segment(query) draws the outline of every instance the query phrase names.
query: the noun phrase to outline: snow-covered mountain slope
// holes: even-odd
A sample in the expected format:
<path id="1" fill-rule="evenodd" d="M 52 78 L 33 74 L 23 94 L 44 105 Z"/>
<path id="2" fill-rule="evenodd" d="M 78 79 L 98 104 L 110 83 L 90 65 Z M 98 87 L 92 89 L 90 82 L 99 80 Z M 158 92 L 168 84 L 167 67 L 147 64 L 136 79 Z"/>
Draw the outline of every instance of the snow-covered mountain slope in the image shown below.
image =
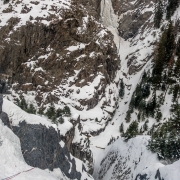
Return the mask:
<path id="1" fill-rule="evenodd" d="M 140 136 L 133 139 L 132 139 L 126 143 L 121 139 L 118 139 L 117 141 L 107 148 L 105 157 L 101 162 L 100 168 L 99 171 L 99 179 L 136 179 L 137 175 L 140 174 L 147 174 L 146 178 L 150 178 L 150 176 L 155 177 L 156 169 L 164 165 L 159 163 L 155 155 L 154 156 L 151 152 L 147 151 L 146 146 L 148 141 L 148 137 L 142 137 Z"/>
<path id="2" fill-rule="evenodd" d="M 44 113 L 51 109 L 64 108 L 66 105 L 70 107 L 71 113 L 70 117 L 64 116 L 64 124 L 59 124 L 59 117 L 54 120 L 54 115 L 49 118 L 42 116 L 30 115 L 24 112 L 20 116 L 16 114 L 17 107 L 12 103 L 10 109 L 5 109 L 5 111 L 16 125 L 23 127 L 21 120 L 25 119 L 32 126 L 40 122 L 47 127 L 54 127 L 62 132 L 62 138 L 73 155 L 81 159 L 87 164 L 95 179 L 131 179 L 139 180 L 168 178 L 172 177 L 176 180 L 179 175 L 176 169 L 179 165 L 179 161 L 165 167 L 164 163 L 172 163 L 179 158 L 165 159 L 160 162 L 155 155 L 148 151 L 146 146 L 151 137 L 143 136 L 149 134 L 154 138 L 155 131 L 160 135 L 164 133 L 166 138 L 171 134 L 167 128 L 169 118 L 175 116 L 171 106 L 180 102 L 179 84 L 180 80 L 176 73 L 178 68 L 178 56 L 179 26 L 180 10 L 178 6 L 168 20 L 167 16 L 170 0 L 164 1 L 163 7 L 153 0 L 103 0 L 99 1 L 93 0 L 86 1 L 78 0 L 64 1 L 60 0 L 50 1 L 23 1 L 11 1 L 6 4 L 2 3 L 0 9 L 2 42 L 0 42 L 0 78 L 2 86 L 0 90 L 6 91 L 7 86 L 11 86 L 10 94 L 5 97 L 15 102 L 16 98 L 26 101 L 30 106 L 31 102 L 36 109 Z M 163 67 L 162 73 L 163 77 L 160 83 L 155 85 L 154 80 L 158 71 L 154 74 L 154 69 L 156 65 L 160 44 L 170 47 L 172 53 L 171 57 Z M 159 28 L 154 26 L 155 16 L 159 7 L 163 11 Z M 171 35 L 174 39 L 171 48 L 168 44 Z M 135 125 L 135 134 L 130 132 Z M 123 143 L 123 139 L 130 140 Z M 164 127 L 168 132 L 162 131 Z M 178 139 L 179 135 L 177 130 L 176 134 Z M 160 37 L 165 37 L 164 42 Z M 174 176 L 170 175 L 171 169 Z M 137 135 L 137 138 L 129 139 Z M 2 83 L 7 83 L 6 87 Z"/>
<path id="3" fill-rule="evenodd" d="M 160 171 L 159 175 L 157 169 L 167 163 L 173 163 L 168 161 L 164 161 L 160 162 L 153 154 L 148 151 L 146 146 L 148 143 L 147 138 L 143 136 L 138 139 L 132 139 L 125 143 L 120 140 L 116 140 L 117 150 L 114 144 L 107 149 L 111 149 L 108 155 L 104 155 L 104 160 L 102 157 L 103 152 L 109 141 L 112 142 L 119 136 L 124 135 L 123 133 L 119 133 L 120 127 L 123 123 L 123 127 L 124 133 L 129 128 L 131 123 L 138 120 L 138 134 L 151 134 L 154 127 L 154 131 L 158 127 L 167 122 L 170 117 L 172 117 L 171 107 L 173 103 L 172 100 L 171 88 L 167 86 L 167 91 L 163 92 L 158 90 L 156 91 L 157 99 L 157 105 L 160 100 L 160 95 L 164 97 L 164 102 L 159 106 L 161 106 L 160 110 L 162 114 L 161 120 L 159 121 L 157 116 L 151 117 L 146 117 L 138 119 L 138 115 L 139 111 L 137 109 L 133 109 L 130 120 L 126 120 L 127 116 L 127 112 L 130 108 L 133 94 L 136 89 L 138 83 L 141 84 L 144 71 L 152 73 L 153 65 L 158 42 L 163 32 L 163 28 L 167 29 L 169 23 L 166 19 L 166 14 L 164 13 L 163 19 L 161 25 L 161 30 L 154 27 L 155 5 L 153 1 L 149 2 L 149 1 L 112 1 L 112 3 L 108 1 L 103 1 L 101 9 L 103 9 L 102 13 L 101 12 L 103 22 L 112 33 L 121 59 L 121 68 L 119 74 L 120 79 L 124 82 L 124 96 L 119 99 L 118 107 L 110 125 L 108 125 L 105 131 L 100 134 L 97 138 L 91 138 L 92 142 L 92 150 L 95 157 L 95 168 L 94 175 L 95 179 L 155 179 L 179 179 L 180 175 L 176 174 L 179 161 L 169 166 L 169 165 L 159 169 L 166 169 L 166 173 L 162 175 Z M 177 27 L 177 22 L 179 15 L 179 8 L 177 8 L 172 17 L 173 24 Z M 141 159 L 141 155 L 136 154 L 138 148 L 144 150 L 150 160 L 146 162 L 147 158 L 146 156 Z M 153 98 L 153 87 L 150 95 L 146 102 L 150 102 Z M 139 167 L 134 166 L 135 160 L 135 155 L 138 160 Z M 132 151 L 128 151 L 124 146 L 132 146 Z M 116 23 L 112 21 L 108 24 L 111 18 L 112 17 L 116 17 Z M 143 173 L 142 165 L 146 166 L 147 171 Z M 176 39 L 176 43 L 179 35 L 179 30 L 177 30 Z M 140 139 L 145 139 L 146 144 L 141 143 Z M 113 8 L 110 7 L 106 8 L 106 13 L 104 9 L 108 5 L 112 5 Z M 164 9 L 166 9 L 168 3 L 166 1 L 165 4 Z M 99 172 L 98 170 L 101 160 L 102 162 Z M 118 31 L 115 25 L 119 23 Z M 171 173 L 171 170 L 175 173 L 174 177 Z M 159 112 L 157 107 L 155 114 Z M 180 81 L 176 78 L 177 84 Z M 176 135 L 179 136 L 177 131 Z"/>

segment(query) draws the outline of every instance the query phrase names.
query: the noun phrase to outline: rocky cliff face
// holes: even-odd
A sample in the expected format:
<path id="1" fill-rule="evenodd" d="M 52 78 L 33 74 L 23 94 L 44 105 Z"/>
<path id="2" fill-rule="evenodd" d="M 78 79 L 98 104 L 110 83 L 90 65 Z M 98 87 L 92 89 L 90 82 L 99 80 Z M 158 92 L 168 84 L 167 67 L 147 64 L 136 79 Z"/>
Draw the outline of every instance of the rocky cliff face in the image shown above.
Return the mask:
<path id="1" fill-rule="evenodd" d="M 41 7 L 42 2 L 38 3 L 33 2 L 20 7 L 22 8 L 20 13 L 22 17 L 27 14 L 30 18 L 26 20 L 26 23 L 21 26 L 22 20 L 18 17 L 14 16 L 7 20 L 5 25 L 0 29 L 2 43 L 0 52 L 1 56 L 0 64 L 1 66 L 1 75 L 6 74 L 12 84 L 12 88 L 17 92 L 21 90 L 26 93 L 29 91 L 36 91 L 35 98 L 39 106 L 52 102 L 58 103 L 60 96 L 65 96 L 72 100 L 72 101 L 78 101 L 78 104 L 74 102 L 70 105 L 79 110 L 86 109 L 91 109 L 95 107 L 105 94 L 105 92 L 107 85 L 114 81 L 119 67 L 119 59 L 116 53 L 116 48 L 112 40 L 112 35 L 106 30 L 89 14 L 81 7 L 75 4 L 79 3 L 74 2 L 66 7 L 60 5 L 55 8 L 54 3 L 49 7 L 49 6 L 45 4 Z M 82 98 L 75 99 L 75 94 L 81 94 L 80 89 L 86 86 L 90 86 L 94 82 L 94 84 L 92 93 L 89 98 Z M 31 13 L 36 6 L 47 12 L 49 10 L 52 14 L 44 18 L 42 17 L 32 17 Z M 16 6 L 22 5 L 15 2 L 11 2 L 1 9 L 2 12 L 7 13 L 16 11 Z M 100 75 L 96 84 L 94 81 L 96 80 L 98 75 Z"/>
<path id="2" fill-rule="evenodd" d="M 125 1 L 123 0 L 112 0 L 112 2 L 113 8 L 115 12 L 119 17 L 119 28 L 118 26 L 119 34 L 120 36 L 127 40 L 127 39 L 135 37 L 138 33 L 142 33 L 142 30 L 146 27 L 150 26 L 150 19 L 153 14 L 152 8 L 153 10 L 154 6 L 154 2 L 156 2 L 151 0 L 146 1 L 136 0 L 138 1 L 132 0 Z M 141 31 L 138 30 L 142 29 L 141 30 Z"/>
<path id="3" fill-rule="evenodd" d="M 63 142 L 61 144 L 60 134 L 54 128 L 50 127 L 49 129 L 42 125 L 30 125 L 25 122 L 19 123 L 19 127 L 13 127 L 13 130 L 15 134 L 19 137 L 21 144 L 21 148 L 24 158 L 27 163 L 28 164 L 34 167 L 38 167 L 42 169 L 48 169 L 52 170 L 56 168 L 60 168 L 61 170 L 68 178 L 73 179 L 81 179 L 81 173 L 76 171 L 76 163 L 74 158 L 70 155 L 66 146 Z M 85 166 L 84 169 L 85 171 Z"/>

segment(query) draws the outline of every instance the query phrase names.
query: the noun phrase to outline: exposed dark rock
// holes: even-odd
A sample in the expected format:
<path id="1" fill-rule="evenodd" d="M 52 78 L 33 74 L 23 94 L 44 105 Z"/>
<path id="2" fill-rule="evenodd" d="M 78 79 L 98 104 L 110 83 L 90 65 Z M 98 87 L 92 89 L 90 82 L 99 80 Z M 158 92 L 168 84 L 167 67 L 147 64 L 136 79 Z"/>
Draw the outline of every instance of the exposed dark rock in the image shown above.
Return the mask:
<path id="1" fill-rule="evenodd" d="M 98 33 L 105 29 L 90 16 L 87 20 L 86 25 L 86 29 L 79 33 L 79 29 L 83 29 L 84 25 L 83 18 L 89 15 L 99 16 L 100 0 L 91 0 L 85 1 L 79 0 L 73 2 L 73 11 L 71 10 L 63 11 L 61 15 L 63 19 L 56 17 L 49 17 L 45 20 L 51 21 L 48 26 L 40 22 L 34 24 L 30 21 L 13 31 L 14 27 L 19 21 L 19 19 L 14 17 L 10 18 L 7 24 L 0 29 L 0 75 L 5 74 L 9 76 L 10 81 L 13 85 L 12 89 L 18 92 L 20 90 L 26 93 L 29 91 L 36 91 L 36 100 L 39 106 L 53 102 L 58 102 L 61 96 L 53 94 L 53 97 L 43 102 L 43 97 L 44 93 L 48 93 L 58 89 L 57 86 L 62 85 L 68 81 L 68 78 L 74 76 L 74 71 L 80 70 L 76 79 L 70 82 L 70 86 L 74 85 L 81 87 L 93 82 L 97 74 L 101 73 L 104 78 L 101 79 L 97 97 L 97 92 L 94 92 L 93 98 L 78 100 L 83 107 L 87 106 L 88 110 L 95 107 L 105 93 L 105 89 L 114 79 L 119 68 L 119 58 L 116 52 L 116 47 L 113 41 L 113 36 L 107 31 L 105 36 L 99 39 Z M 69 51 L 66 49 L 70 46 L 75 46 L 79 43 L 83 43 L 86 47 L 73 51 Z M 41 67 L 38 71 L 26 64 L 30 60 L 37 62 L 32 66 L 35 68 Z M 88 10 L 86 11 L 78 5 L 82 3 Z M 50 55 L 46 58 L 40 58 L 50 53 Z M 70 97 L 71 92 L 68 94 L 61 94 Z M 92 53 L 98 54 L 92 57 Z M 84 57 L 79 58 L 83 53 Z M 27 12 L 31 9 L 26 8 Z M 4 40 L 8 37 L 9 41 Z M 80 107 L 75 106 L 73 106 L 78 109 Z"/>
<path id="2" fill-rule="evenodd" d="M 71 123 L 73 123 L 73 127 L 64 135 L 66 136 L 61 136 L 62 139 L 65 143 L 66 144 L 68 149 L 71 154 L 84 162 L 88 161 L 89 163 L 89 169 L 88 173 L 92 174 L 93 172 L 93 157 L 92 153 L 90 149 L 86 149 L 79 143 L 72 143 L 73 140 L 75 135 L 75 127 L 78 126 L 79 131 L 81 131 L 81 127 L 80 118 L 79 116 L 77 120 L 77 121 Z"/>
<path id="3" fill-rule="evenodd" d="M 55 168 L 60 168 L 63 173 L 69 178 L 72 179 L 76 179 L 80 180 L 81 178 L 81 173 L 76 171 L 76 166 L 74 158 L 71 158 L 71 157 L 66 146 L 62 147 L 61 147 L 59 143 L 60 141 L 60 134 L 54 128 L 50 127 L 48 128 L 40 124 L 32 125 L 33 124 L 28 124 L 24 121 L 20 123 L 18 127 L 13 127 L 13 130 L 15 134 L 19 137 L 21 144 L 21 149 L 26 163 L 34 167 L 38 167 L 42 169 L 46 169 L 47 168 L 51 170 Z"/>
<path id="4" fill-rule="evenodd" d="M 4 95 L 0 94 L 0 118 L 4 124 L 5 125 L 9 127 L 10 129 L 10 124 L 8 116 L 5 112 L 2 111 L 3 100 L 3 96 Z"/>
<path id="5" fill-rule="evenodd" d="M 0 118 L 4 124 L 5 125 L 10 128 L 11 128 L 10 125 L 9 117 L 8 116 L 5 112 L 1 112 L 0 114 Z"/>
<path id="6" fill-rule="evenodd" d="M 2 111 L 3 99 L 3 97 L 1 93 L 0 95 L 0 114 Z"/>
<path id="7" fill-rule="evenodd" d="M 147 178 L 147 174 L 143 174 L 145 175 L 138 174 L 135 179 L 136 180 L 149 180 L 149 178 Z"/>
<path id="8" fill-rule="evenodd" d="M 160 180 L 164 180 L 164 178 L 161 178 L 161 175 L 159 169 L 158 169 L 155 176 L 155 179 Z"/>
<path id="9" fill-rule="evenodd" d="M 113 8 L 116 14 L 120 16 L 121 15 L 124 13 L 125 13 L 119 22 L 119 33 L 122 38 L 127 39 L 131 38 L 136 35 L 139 29 L 140 28 L 145 24 L 152 14 L 152 11 L 149 11 L 142 13 L 142 9 L 147 6 L 152 7 L 153 5 L 154 0 L 153 1 L 149 0 L 146 1 L 138 0 L 134 3 L 134 0 L 126 0 L 128 1 L 120 0 L 112 0 L 112 2 Z"/>

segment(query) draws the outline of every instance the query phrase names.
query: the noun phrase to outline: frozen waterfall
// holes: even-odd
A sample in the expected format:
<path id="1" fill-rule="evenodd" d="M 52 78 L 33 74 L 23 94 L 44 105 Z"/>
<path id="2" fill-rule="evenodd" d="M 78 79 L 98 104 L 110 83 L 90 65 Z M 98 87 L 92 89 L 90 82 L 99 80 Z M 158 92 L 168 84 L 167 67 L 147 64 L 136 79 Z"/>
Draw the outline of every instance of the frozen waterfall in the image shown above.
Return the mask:
<path id="1" fill-rule="evenodd" d="M 100 13 L 102 20 L 102 24 L 103 22 L 104 26 L 108 27 L 111 26 L 115 28 L 119 27 L 118 26 L 118 18 L 116 14 L 115 16 L 114 10 L 112 6 L 112 4 L 111 0 L 101 0 L 101 15 Z"/>

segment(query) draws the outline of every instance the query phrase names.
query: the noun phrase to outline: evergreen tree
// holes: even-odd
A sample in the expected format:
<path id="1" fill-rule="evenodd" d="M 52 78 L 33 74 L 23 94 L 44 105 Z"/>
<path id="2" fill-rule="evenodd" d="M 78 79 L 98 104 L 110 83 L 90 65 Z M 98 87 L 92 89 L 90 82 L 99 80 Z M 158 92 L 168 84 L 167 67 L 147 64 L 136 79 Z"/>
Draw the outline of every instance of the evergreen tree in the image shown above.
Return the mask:
<path id="1" fill-rule="evenodd" d="M 155 53 L 155 64 L 154 64 L 152 81 L 155 86 L 160 85 L 160 84 L 164 78 L 162 78 L 162 73 L 165 67 L 172 65 L 174 62 L 173 53 L 174 55 L 175 43 L 175 32 L 174 27 L 172 23 L 173 22 L 170 22 L 167 30 L 164 31 L 161 38 L 158 46 Z"/>
<path id="2" fill-rule="evenodd" d="M 39 108 L 38 112 L 37 113 L 41 115 L 45 114 L 44 113 L 42 108 Z"/>
<path id="3" fill-rule="evenodd" d="M 153 70 L 153 74 L 152 81 L 154 85 L 156 84 L 160 84 L 162 80 L 162 76 L 163 66 L 165 61 L 166 55 L 166 50 L 165 46 L 166 46 L 167 33 L 165 30 L 164 33 L 163 33 L 158 46 L 155 53 L 155 59 L 154 63 L 155 62 Z"/>
<path id="4" fill-rule="evenodd" d="M 125 119 L 127 123 L 129 123 L 131 119 L 131 111 L 129 109 L 126 114 L 126 118 Z"/>
<path id="5" fill-rule="evenodd" d="M 175 160 L 180 159 L 180 106 L 177 102 L 176 104 L 174 104 L 171 110 L 173 114 L 169 121 L 160 127 L 152 134 L 152 138 L 149 142 L 148 148 L 152 151 L 157 153 L 159 158 L 160 159 L 169 160 L 173 162 Z"/>
<path id="6" fill-rule="evenodd" d="M 144 131 L 147 131 L 148 129 L 148 123 L 149 121 L 147 119 L 143 126 Z"/>
<path id="7" fill-rule="evenodd" d="M 156 92 L 154 92 L 152 96 L 152 98 L 150 102 L 148 104 L 147 102 L 146 113 L 147 116 L 151 116 L 154 117 L 154 111 L 156 107 Z"/>
<path id="8" fill-rule="evenodd" d="M 124 124 L 122 122 L 119 128 L 120 133 L 124 134 Z"/>
<path id="9" fill-rule="evenodd" d="M 136 137 L 134 136 L 138 135 L 138 122 L 137 121 L 133 121 L 129 126 L 125 134 L 124 133 L 125 140 L 129 140 L 131 138 Z"/>
<path id="10" fill-rule="evenodd" d="M 62 124 L 64 123 L 64 118 L 62 117 L 60 117 L 58 121 L 61 125 Z"/>
<path id="11" fill-rule="evenodd" d="M 165 58 L 166 63 L 169 63 L 173 54 L 173 52 L 175 48 L 175 30 L 173 25 L 171 21 L 170 22 L 167 30 L 167 34 L 166 38 L 167 36 L 166 45 L 166 60 Z"/>
<path id="12" fill-rule="evenodd" d="M 167 11 L 166 18 L 169 19 L 170 19 L 170 18 L 174 13 L 177 7 L 178 7 L 179 1 L 177 0 L 168 0 L 168 4 L 166 9 Z"/>
<path id="13" fill-rule="evenodd" d="M 146 84 L 142 87 L 142 94 L 143 98 L 145 98 L 149 97 L 150 93 L 150 85 L 148 83 Z"/>
<path id="14" fill-rule="evenodd" d="M 47 117 L 50 119 L 53 117 L 55 117 L 55 113 L 56 115 L 54 104 L 51 103 L 51 104 L 46 113 Z"/>
<path id="15" fill-rule="evenodd" d="M 154 24 L 155 29 L 156 28 L 159 28 L 160 26 L 163 15 L 163 8 L 162 1 L 160 0 L 158 0 L 157 4 L 155 8 Z"/>
<path id="16" fill-rule="evenodd" d="M 158 123 L 162 118 L 162 114 L 160 110 L 158 109 L 157 113 L 156 114 L 156 119 Z"/>
<path id="17" fill-rule="evenodd" d="M 176 55 L 179 56 L 180 54 L 180 37 L 177 42 L 176 49 Z"/>
<path id="18" fill-rule="evenodd" d="M 28 108 L 27 112 L 32 114 L 36 114 L 36 110 L 33 105 L 34 104 L 30 104 L 29 108 Z"/>
<path id="19" fill-rule="evenodd" d="M 64 114 L 69 117 L 70 116 L 71 116 L 70 108 L 67 106 L 65 106 L 63 110 Z"/>
<path id="20" fill-rule="evenodd" d="M 63 114 L 63 110 L 59 108 L 58 108 L 56 112 L 56 117 L 61 117 Z"/>
<path id="21" fill-rule="evenodd" d="M 178 93 L 180 89 L 179 84 L 176 84 L 173 89 L 172 92 L 173 90 L 173 96 L 172 100 L 174 103 L 177 99 Z"/>
<path id="22" fill-rule="evenodd" d="M 180 104 L 177 103 L 173 105 L 171 110 L 172 112 L 173 113 L 171 118 L 170 119 L 170 126 L 174 129 L 176 129 L 179 133 L 180 131 Z"/>
<path id="23" fill-rule="evenodd" d="M 120 87 L 119 94 L 120 98 L 123 99 L 125 92 L 125 86 L 123 80 L 123 78 L 120 83 Z"/>
<path id="24" fill-rule="evenodd" d="M 20 108 L 26 111 L 27 111 L 28 107 L 28 106 L 24 98 L 22 98 L 20 102 Z"/>
<path id="25" fill-rule="evenodd" d="M 180 53 L 177 60 L 177 62 L 176 60 L 174 71 L 175 77 L 179 78 L 180 74 Z"/>

